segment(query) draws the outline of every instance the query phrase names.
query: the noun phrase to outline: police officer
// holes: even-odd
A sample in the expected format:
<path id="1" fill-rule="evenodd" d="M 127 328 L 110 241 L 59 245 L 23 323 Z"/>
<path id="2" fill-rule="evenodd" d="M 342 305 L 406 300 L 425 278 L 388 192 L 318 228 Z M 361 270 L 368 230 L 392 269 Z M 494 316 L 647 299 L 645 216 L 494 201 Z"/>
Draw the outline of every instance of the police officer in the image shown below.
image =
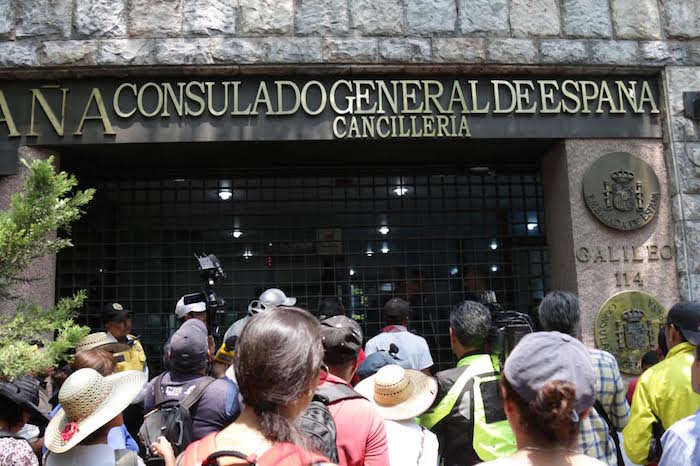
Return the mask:
<path id="1" fill-rule="evenodd" d="M 438 383 L 438 395 L 432 408 L 421 416 L 420 424 L 437 434 L 439 442 L 439 452 L 444 466 L 471 465 L 507 456 L 516 452 L 515 439 L 504 412 L 499 386 L 500 374 L 498 359 L 486 352 L 485 348 L 491 325 L 490 311 L 483 305 L 474 301 L 464 301 L 451 311 L 449 332 L 452 350 L 459 360 L 456 368 L 438 372 L 436 376 Z"/>
<path id="2" fill-rule="evenodd" d="M 102 319 L 103 325 L 107 333 L 107 337 L 111 342 L 126 344 L 129 348 L 121 352 L 116 352 L 114 355 L 117 360 L 116 372 L 128 370 L 134 370 L 143 371 L 148 379 L 148 367 L 146 363 L 146 355 L 141 344 L 136 337 L 130 334 L 131 330 L 131 322 L 130 311 L 124 308 L 120 303 L 113 302 L 108 304 L 103 308 Z"/>
<path id="3" fill-rule="evenodd" d="M 117 302 L 110 302 L 104 306 L 102 313 L 102 322 L 108 338 L 117 348 L 113 354 L 117 362 L 115 372 L 130 370 L 144 371 L 146 381 L 148 379 L 149 371 L 146 361 L 146 355 L 142 346 L 136 337 L 130 334 L 131 330 L 131 322 L 130 311 Z M 136 438 L 138 433 L 138 429 L 143 420 L 143 390 L 123 412 L 124 424 L 131 435 Z M 122 345 L 126 345 L 126 349 L 122 349 Z"/>

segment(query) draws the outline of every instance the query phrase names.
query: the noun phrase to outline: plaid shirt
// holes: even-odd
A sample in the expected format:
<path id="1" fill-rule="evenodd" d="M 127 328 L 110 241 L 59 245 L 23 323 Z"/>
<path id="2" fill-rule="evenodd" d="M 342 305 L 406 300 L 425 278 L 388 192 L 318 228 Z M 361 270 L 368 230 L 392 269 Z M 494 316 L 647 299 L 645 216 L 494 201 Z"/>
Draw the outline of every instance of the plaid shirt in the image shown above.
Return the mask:
<path id="1" fill-rule="evenodd" d="M 611 354 L 601 350 L 589 349 L 590 359 L 597 376 L 596 387 L 596 399 L 600 401 L 613 425 L 620 430 L 626 425 L 629 419 L 630 408 L 627 402 L 624 384 L 615 358 Z M 589 417 L 582 421 L 579 436 L 579 446 L 586 455 L 593 457 L 611 466 L 617 466 L 617 451 L 609 432 L 608 425 L 592 406 Z"/>

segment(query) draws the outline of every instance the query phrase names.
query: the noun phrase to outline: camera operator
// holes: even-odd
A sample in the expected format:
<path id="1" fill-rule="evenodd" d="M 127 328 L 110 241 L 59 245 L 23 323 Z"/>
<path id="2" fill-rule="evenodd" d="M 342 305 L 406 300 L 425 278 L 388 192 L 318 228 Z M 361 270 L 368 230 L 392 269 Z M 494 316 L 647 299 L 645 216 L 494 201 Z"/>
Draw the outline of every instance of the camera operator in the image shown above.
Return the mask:
<path id="1" fill-rule="evenodd" d="M 188 294 L 181 297 L 176 304 L 175 313 L 178 320 L 178 326 L 191 319 L 195 319 L 203 322 L 209 329 L 207 307 L 204 294 L 200 292 Z M 163 366 L 167 368 L 169 363 L 167 355 L 170 348 L 171 334 L 164 346 L 163 362 Z M 213 336 L 209 333 L 207 341 L 210 354 L 214 354 L 216 346 Z"/>

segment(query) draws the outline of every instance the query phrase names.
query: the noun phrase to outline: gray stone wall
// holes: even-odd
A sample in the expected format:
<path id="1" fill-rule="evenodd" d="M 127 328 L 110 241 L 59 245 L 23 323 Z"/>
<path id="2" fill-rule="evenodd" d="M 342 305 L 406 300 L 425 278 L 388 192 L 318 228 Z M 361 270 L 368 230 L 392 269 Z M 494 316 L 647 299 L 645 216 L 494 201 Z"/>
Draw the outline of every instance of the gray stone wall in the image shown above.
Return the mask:
<path id="1" fill-rule="evenodd" d="M 0 0 L 0 73 L 12 76 L 18 71 L 39 69 L 44 77 L 50 77 L 51 69 L 102 70 L 159 66 L 186 67 L 203 65 L 246 66 L 257 72 L 269 66 L 289 65 L 317 71 L 327 64 L 400 68 L 404 65 L 431 65 L 424 70 L 438 72 L 447 65 L 512 66 L 511 70 L 536 65 L 549 69 L 597 65 L 600 72 L 646 71 L 664 76 L 668 129 L 665 141 L 665 154 L 670 179 L 681 294 L 685 299 L 700 298 L 700 139 L 698 125 L 683 117 L 682 92 L 700 89 L 700 7 L 696 0 L 20 0 Z"/>
<path id="2" fill-rule="evenodd" d="M 53 67 L 58 66 L 213 65 L 341 63 L 345 64 L 450 63 L 541 64 L 582 64 L 654 66 L 700 64 L 700 8 L 695 0 L 459 0 L 21 0 L 0 0 L 0 68 Z"/>

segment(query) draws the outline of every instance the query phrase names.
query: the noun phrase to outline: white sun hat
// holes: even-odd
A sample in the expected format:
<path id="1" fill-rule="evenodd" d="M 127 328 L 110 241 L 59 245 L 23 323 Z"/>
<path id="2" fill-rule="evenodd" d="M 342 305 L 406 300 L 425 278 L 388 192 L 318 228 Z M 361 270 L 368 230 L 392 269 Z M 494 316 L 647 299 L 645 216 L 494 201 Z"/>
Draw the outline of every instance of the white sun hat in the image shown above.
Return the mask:
<path id="1" fill-rule="evenodd" d="M 253 315 L 271 308 L 282 306 L 294 306 L 297 301 L 295 297 L 287 297 L 285 293 L 279 289 L 275 288 L 271 288 L 266 290 L 260 295 L 259 299 L 251 302 L 248 307 L 248 314 Z"/>
<path id="2" fill-rule="evenodd" d="M 103 349 L 115 353 L 126 351 L 130 349 L 128 344 L 118 342 L 114 337 L 110 337 L 106 332 L 96 332 L 88 335 L 76 343 L 75 349 L 76 353 L 82 351 L 98 348 Z"/>
<path id="3" fill-rule="evenodd" d="M 44 443 L 48 450 L 54 453 L 62 453 L 69 450 L 124 411 L 141 391 L 146 381 L 146 375 L 140 371 L 125 371 L 104 377 L 92 368 L 83 368 L 73 373 L 64 382 L 59 392 L 58 400 L 62 407 L 51 420 L 46 429 L 44 437 Z"/>
<path id="4" fill-rule="evenodd" d="M 396 364 L 390 364 L 379 369 L 376 374 L 363 380 L 354 387 L 356 391 L 375 404 L 378 411 L 383 418 L 389 420 L 407 420 L 421 415 L 431 407 L 437 396 L 437 383 L 436 379 L 416 370 L 404 368 Z"/>

